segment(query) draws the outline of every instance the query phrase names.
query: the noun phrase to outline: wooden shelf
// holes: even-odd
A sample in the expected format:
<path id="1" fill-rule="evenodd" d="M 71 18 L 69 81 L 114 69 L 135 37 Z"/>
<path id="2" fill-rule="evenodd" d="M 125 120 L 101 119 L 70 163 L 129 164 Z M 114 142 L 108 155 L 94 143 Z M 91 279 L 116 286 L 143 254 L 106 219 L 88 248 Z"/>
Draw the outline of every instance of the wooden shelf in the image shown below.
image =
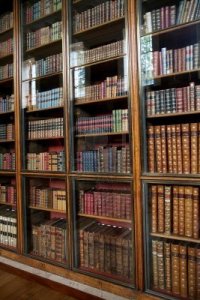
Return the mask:
<path id="1" fill-rule="evenodd" d="M 128 135 L 130 133 L 128 132 L 106 132 L 108 133 L 104 132 L 106 133 L 96 133 L 86 134 L 82 134 L 76 135 L 77 138 L 88 137 L 108 136 L 124 135 Z"/>
<path id="2" fill-rule="evenodd" d="M 13 140 L 0 140 L 0 143 L 12 143 L 16 141 L 12 139 Z"/>
<path id="3" fill-rule="evenodd" d="M 41 207 L 29 206 L 28 208 L 37 210 L 41 210 L 46 211 L 59 213 L 66 214 L 66 211 L 59 210 L 57 209 Z"/>
<path id="4" fill-rule="evenodd" d="M 81 100 L 75 100 L 75 105 L 77 106 L 84 105 L 95 104 L 107 102 L 118 101 L 123 100 L 128 98 L 128 95 L 123 95 L 125 96 L 120 96 L 112 98 L 105 98 L 98 100 L 87 101 Z"/>
<path id="5" fill-rule="evenodd" d="M 73 69 L 83 67 L 89 67 L 94 66 L 96 65 L 105 63 L 121 59 L 124 57 L 125 57 L 126 54 L 123 54 L 116 56 L 100 60 L 97 60 L 94 62 L 83 64 L 82 64 L 75 66 L 74 66 L 70 68 Z"/>
<path id="6" fill-rule="evenodd" d="M 155 174 L 149 173 L 143 173 L 143 175 L 141 177 L 142 180 L 150 180 L 148 179 L 157 180 L 166 180 L 171 181 L 169 180 L 180 181 L 199 181 L 200 177 L 200 174 L 163 174 L 153 173 Z"/>
<path id="7" fill-rule="evenodd" d="M 86 214 L 82 213 L 78 213 L 78 217 L 79 216 L 95 219 L 98 219 L 111 221 L 116 222 L 131 223 L 131 220 L 116 218 L 103 216 L 91 215 Z"/>
<path id="8" fill-rule="evenodd" d="M 37 80 L 45 79 L 49 79 L 47 78 L 52 77 L 62 75 L 62 71 L 60 71 L 58 72 L 51 73 L 41 76 L 39 76 L 28 79 L 23 80 L 22 82 L 39 81 Z"/>
<path id="9" fill-rule="evenodd" d="M 147 116 L 147 119 L 151 119 L 162 118 L 171 117 L 186 116 L 195 115 L 199 115 L 200 113 L 200 111 L 192 111 L 190 112 L 184 112 L 170 113 L 160 114 L 149 116 Z"/>
<path id="10" fill-rule="evenodd" d="M 0 169 L 0 175 L 15 175 L 16 171 L 15 170 L 11 170 L 5 169 L 6 170 Z"/>
<path id="11" fill-rule="evenodd" d="M 125 17 L 121 17 L 121 18 L 114 19 L 110 21 L 102 23 L 102 24 L 94 26 L 84 30 L 77 32 L 72 35 L 75 37 L 77 37 L 85 33 L 92 32 L 90 31 L 98 30 L 100 27 L 102 30 L 102 27 L 112 25 L 110 24 L 116 23 L 122 20 L 125 20 Z"/>
<path id="12" fill-rule="evenodd" d="M 27 50 L 25 52 L 28 54 L 35 51 L 40 50 L 42 48 L 43 48 L 55 45 L 55 44 L 60 42 L 63 40 L 61 39 L 57 39 L 59 40 L 52 41 L 48 43 L 35 47 Z"/>
<path id="13" fill-rule="evenodd" d="M 5 30 L 0 32 L 0 35 L 2 35 L 9 32 L 9 31 L 13 31 L 13 27 L 11 27 Z"/>
<path id="14" fill-rule="evenodd" d="M 97 178 L 105 179 L 109 179 L 126 180 L 126 179 L 129 180 L 132 178 L 132 174 L 128 174 L 126 173 L 122 174 L 122 173 L 117 174 L 111 173 L 98 173 L 74 171 L 69 174 L 70 177 L 89 178 L 99 179 Z"/>
<path id="15" fill-rule="evenodd" d="M 0 201 L 0 204 L 4 205 L 8 205 L 14 207 L 16 207 L 17 204 L 15 203 L 16 204 L 12 203 L 9 203 Z"/>
<path id="16" fill-rule="evenodd" d="M 9 114 L 13 114 L 14 113 L 13 109 L 12 111 L 0 112 L 0 116 L 6 115 Z"/>
<path id="17" fill-rule="evenodd" d="M 62 106 L 57 106 L 51 107 L 40 109 L 36 109 L 30 110 L 26 109 L 26 113 L 29 114 L 38 113 L 36 112 L 50 111 L 62 109 L 64 108 L 63 104 Z"/>
<path id="18" fill-rule="evenodd" d="M 196 20 L 194 21 L 180 24 L 174 25 L 176 26 L 166 28 L 166 29 L 161 30 L 148 33 L 142 34 L 141 37 L 147 36 L 149 35 L 153 37 L 159 35 L 172 32 L 183 29 L 187 27 L 188 27 L 200 24 L 200 20 Z"/>
<path id="19" fill-rule="evenodd" d="M 31 141 L 44 140 L 50 140 L 55 139 L 53 140 L 58 139 L 64 139 L 64 136 L 54 137 L 56 136 L 52 137 L 54 136 L 50 137 L 45 137 L 41 138 L 43 137 L 39 138 L 28 138 L 27 141 Z"/>
<path id="20" fill-rule="evenodd" d="M 10 78 L 2 79 L 0 80 L 0 84 L 8 83 L 9 82 L 13 81 L 13 77 L 8 77 Z"/>
<path id="21" fill-rule="evenodd" d="M 21 172 L 21 175 L 27 176 L 27 177 L 31 176 L 38 177 L 45 177 L 43 178 L 50 177 L 58 177 L 65 178 L 65 172 L 51 171 L 47 171 L 37 170 L 39 171 L 35 170 L 36 171 L 32 170 L 25 170 Z"/>
<path id="22" fill-rule="evenodd" d="M 188 242 L 191 243 L 189 242 L 196 243 L 200 243 L 200 239 L 196 239 L 188 237 L 175 235 L 171 234 L 170 235 L 166 234 L 156 233 L 151 233 L 149 234 L 153 237 L 158 237 L 168 239 L 173 239 L 175 240 Z"/>
<path id="23" fill-rule="evenodd" d="M 152 80 L 155 80 L 162 79 L 170 77 L 179 76 L 186 74 L 194 73 L 196 72 L 200 72 L 200 68 L 196 69 L 190 70 L 187 70 L 179 72 L 169 73 L 171 74 L 165 74 L 153 77 Z"/>
<path id="24" fill-rule="evenodd" d="M 0 56 L 0 60 L 7 59 L 13 57 L 13 53 L 9 54 L 7 54 L 3 56 Z"/>
<path id="25" fill-rule="evenodd" d="M 34 24 L 46 19 L 50 17 L 52 17 L 60 13 L 61 13 L 62 10 L 60 9 L 58 10 L 53 12 L 42 16 L 41 17 L 34 20 L 28 23 L 25 23 L 25 26 L 28 27 Z"/>

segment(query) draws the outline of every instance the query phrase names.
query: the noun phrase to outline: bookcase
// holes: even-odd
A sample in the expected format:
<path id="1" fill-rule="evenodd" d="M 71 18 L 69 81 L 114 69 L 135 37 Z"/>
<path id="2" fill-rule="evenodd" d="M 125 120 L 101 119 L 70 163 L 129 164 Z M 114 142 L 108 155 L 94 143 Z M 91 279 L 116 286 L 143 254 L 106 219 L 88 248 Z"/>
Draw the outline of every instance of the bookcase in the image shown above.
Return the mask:
<path id="1" fill-rule="evenodd" d="M 199 230 L 199 147 L 199 34 L 199 13 L 200 5 L 199 1 L 147 1 L 139 1 L 137 9 L 141 12 L 139 21 L 140 51 L 141 88 L 141 103 L 142 119 L 141 126 L 144 133 L 141 138 L 143 147 L 143 174 L 144 234 L 147 238 L 145 242 L 145 283 L 146 289 L 149 293 L 169 299 L 199 299 L 200 293 L 199 245 L 200 241 Z"/>

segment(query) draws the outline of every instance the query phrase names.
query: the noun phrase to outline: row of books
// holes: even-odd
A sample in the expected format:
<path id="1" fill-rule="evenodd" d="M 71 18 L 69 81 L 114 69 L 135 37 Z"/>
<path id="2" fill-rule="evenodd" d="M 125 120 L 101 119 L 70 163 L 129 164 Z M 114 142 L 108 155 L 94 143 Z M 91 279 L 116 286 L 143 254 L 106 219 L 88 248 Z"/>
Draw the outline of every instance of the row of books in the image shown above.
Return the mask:
<path id="1" fill-rule="evenodd" d="M 84 102 L 95 101 L 101 100 L 109 98 L 115 98 L 115 97 L 127 95 L 127 81 L 126 77 L 123 77 L 115 75 L 117 76 L 108 77 L 107 76 L 105 80 L 92 85 L 84 86 L 78 85 L 80 86 L 75 87 L 74 94 L 75 92 L 75 100 L 84 101 Z"/>
<path id="2" fill-rule="evenodd" d="M 98 189 L 97 187 L 93 187 L 89 190 L 84 190 L 80 189 L 79 194 L 79 213 L 83 214 L 108 217 L 131 220 L 131 202 L 132 198 L 130 192 L 118 192 Z"/>
<path id="3" fill-rule="evenodd" d="M 123 55 L 125 52 L 125 42 L 122 40 L 120 40 L 115 42 L 100 46 L 95 48 L 89 49 L 85 49 L 83 42 L 79 42 L 72 44 L 71 48 L 71 52 L 70 56 L 71 60 L 71 67 L 79 66 L 79 65 L 92 63 L 95 62 L 102 60 L 111 58 L 117 56 Z"/>
<path id="4" fill-rule="evenodd" d="M 76 133 L 79 134 L 101 133 L 108 132 L 127 132 L 128 130 L 128 109 L 117 109 L 119 110 L 114 110 L 113 109 L 112 114 L 103 115 L 92 117 L 79 117 L 76 121 Z"/>
<path id="5" fill-rule="evenodd" d="M 62 53 L 58 53 L 60 54 L 55 54 L 35 61 L 36 71 L 36 77 L 38 76 L 42 76 L 56 72 L 58 72 L 62 71 Z M 34 77 L 34 74 L 32 74 L 32 77 Z"/>
<path id="6" fill-rule="evenodd" d="M 9 152 L 11 153 L 0 153 L 0 169 L 5 170 L 15 170 L 16 161 L 16 157 L 14 152 Z"/>
<path id="7" fill-rule="evenodd" d="M 0 124 L 0 140 L 10 140 L 14 139 L 14 124 L 10 123 L 8 124 Z"/>
<path id="8" fill-rule="evenodd" d="M 172 294 L 177 298 L 178 297 L 186 299 L 199 299 L 200 295 L 200 280 L 199 282 L 200 274 L 200 249 L 190 245 L 178 243 L 171 243 L 166 241 L 152 240 L 152 260 L 153 276 L 153 280 L 152 284 L 154 289 L 161 290 L 164 292 Z"/>
<path id="9" fill-rule="evenodd" d="M 35 255 L 40 256 L 46 259 L 53 260 L 62 263 L 66 263 L 67 253 L 66 241 L 67 239 L 66 220 L 62 219 L 58 219 L 54 218 L 54 219 L 44 221 L 40 224 L 38 224 L 32 225 L 32 234 L 33 246 L 32 253 Z"/>
<path id="10" fill-rule="evenodd" d="M 31 139 L 44 138 L 59 137 L 63 137 L 64 133 L 63 132 L 63 118 L 51 118 L 53 119 L 40 120 L 32 121 L 28 121 L 28 138 Z"/>
<path id="11" fill-rule="evenodd" d="M 76 166 L 76 170 L 80 172 L 97 172 L 120 173 L 130 173 L 131 169 L 130 162 L 130 150 L 128 144 L 123 145 L 119 146 L 111 145 L 113 146 L 99 146 L 93 150 L 83 151 L 77 152 Z"/>
<path id="12" fill-rule="evenodd" d="M 28 2 L 24 5 L 26 5 L 25 12 L 25 20 L 26 24 L 30 23 L 49 14 L 50 14 L 59 10 L 61 10 L 62 6 L 62 0 L 41 0 L 32 4 L 31 2 Z"/>
<path id="13" fill-rule="evenodd" d="M 121 227 L 103 224 L 95 222 L 89 224 L 85 226 L 83 221 L 79 232 L 80 261 L 80 268 L 84 268 L 105 273 L 116 275 L 128 279 L 132 278 L 133 267 L 132 252 L 132 241 L 131 236 L 132 234 L 130 229 Z"/>
<path id="14" fill-rule="evenodd" d="M 0 183 L 0 201 L 2 205 L 2 203 L 9 204 L 16 204 L 16 187 L 13 185 L 5 183 Z"/>
<path id="15" fill-rule="evenodd" d="M 44 45 L 57 40 L 61 39 L 62 35 L 62 22 L 58 21 L 49 26 L 43 27 L 35 31 L 28 32 L 26 35 L 26 40 L 27 50 Z"/>
<path id="16" fill-rule="evenodd" d="M 13 27 L 13 12 L 8 12 L 6 13 L 1 15 L 0 18 L 0 33 L 1 33 Z"/>
<path id="17" fill-rule="evenodd" d="M 49 108 L 62 106 L 64 104 L 63 101 L 63 89 L 62 87 L 58 87 L 53 89 L 41 92 L 37 92 L 36 97 L 36 102 L 33 106 L 32 102 L 28 101 L 27 106 L 27 108 L 28 110 L 43 109 Z"/>
<path id="18" fill-rule="evenodd" d="M 6 208 L 5 206 L 1 206 L 0 209 L 0 244 L 2 244 L 6 246 L 15 247 L 17 246 L 17 222 L 16 211 L 11 209 Z"/>
<path id="19" fill-rule="evenodd" d="M 11 95 L 3 96 L 0 97 L 0 113 L 2 113 L 10 111 L 14 111 L 14 94 Z"/>
<path id="20" fill-rule="evenodd" d="M 162 30 L 169 27 L 188 22 L 191 22 L 200 18 L 200 4 L 199 0 L 181 0 L 183 1 L 179 1 L 178 5 L 164 6 L 160 8 L 149 11 L 144 14 L 144 33 L 150 33 L 156 31 Z"/>
<path id="21" fill-rule="evenodd" d="M 110 1 L 107 1 L 95 6 L 80 13 L 76 11 L 73 17 L 73 32 L 75 33 L 92 28 L 92 27 L 100 25 L 106 22 L 108 22 L 119 18 L 124 16 L 124 0 L 114 0 Z"/>
<path id="22" fill-rule="evenodd" d="M 196 44 L 186 46 L 186 47 L 181 48 L 177 49 L 172 49 L 168 50 L 166 47 L 162 48 L 161 47 L 161 51 L 153 51 L 152 55 L 153 57 L 153 75 L 154 77 L 162 75 L 170 74 L 178 72 L 195 70 L 196 69 L 200 68 L 199 51 L 200 53 L 200 43 L 194 43 Z"/>
<path id="23" fill-rule="evenodd" d="M 150 204 L 151 202 L 152 229 L 152 233 L 160 233 L 171 234 L 194 238 L 198 239 L 200 236 L 200 225 L 199 221 L 200 217 L 200 211 L 199 188 L 190 186 L 181 186 L 159 185 L 152 185 L 150 189 L 151 193 Z"/>
<path id="24" fill-rule="evenodd" d="M 161 114 L 185 112 L 200 111 L 200 85 L 196 85 L 193 81 L 187 86 L 183 87 L 173 88 L 158 90 L 152 91 L 154 90 L 148 90 L 146 93 L 147 116 L 152 116 L 157 114 Z"/>
<path id="25" fill-rule="evenodd" d="M 60 151 L 56 152 L 56 151 L 53 152 L 49 151 L 51 152 L 35 153 L 27 153 L 27 157 L 26 155 L 27 161 L 27 168 L 28 170 L 47 171 L 51 171 L 64 172 L 65 170 L 65 153 L 64 151 Z"/>
<path id="26" fill-rule="evenodd" d="M 0 66 L 0 80 L 6 79 L 12 77 L 13 77 L 13 63 L 9 64 L 7 64 L 3 66 Z"/>
<path id="27" fill-rule="evenodd" d="M 153 126 L 149 125 L 147 129 L 148 135 L 147 139 L 148 151 L 148 162 L 149 172 L 154 173 L 154 172 L 163 173 L 193 174 L 200 173 L 199 154 L 200 156 L 200 144 L 199 135 L 200 127 L 199 123 L 193 123 L 189 124 L 187 123 L 185 124 L 180 124 Z"/>
<path id="28" fill-rule="evenodd" d="M 13 53 L 13 38 L 9 38 L 9 39 L 0 43 L 0 58 L 2 57 Z"/>
<path id="29" fill-rule="evenodd" d="M 30 206 L 45 208 L 54 209 L 62 211 L 66 211 L 66 191 L 62 189 L 58 189 L 42 186 L 31 186 L 29 192 L 30 190 Z"/>

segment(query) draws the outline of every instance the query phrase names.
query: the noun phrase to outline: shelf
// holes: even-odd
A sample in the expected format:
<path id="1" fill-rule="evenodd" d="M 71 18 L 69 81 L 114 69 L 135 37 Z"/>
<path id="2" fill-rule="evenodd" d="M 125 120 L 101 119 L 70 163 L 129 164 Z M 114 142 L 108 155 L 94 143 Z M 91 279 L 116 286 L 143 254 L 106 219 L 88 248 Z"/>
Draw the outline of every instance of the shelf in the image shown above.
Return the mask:
<path id="1" fill-rule="evenodd" d="M 103 173 L 85 172 L 84 173 L 79 171 L 72 171 L 69 175 L 70 177 L 74 177 L 87 178 L 92 178 L 97 179 L 95 178 L 110 179 L 114 179 L 123 180 L 128 179 L 129 181 L 132 177 L 132 174 L 128 174 L 124 173 L 125 174 L 119 173 Z"/>
<path id="2" fill-rule="evenodd" d="M 66 214 L 66 211 L 65 211 L 54 209 L 42 207 L 29 206 L 28 208 L 33 209 L 46 211 L 59 213 Z"/>
<path id="3" fill-rule="evenodd" d="M 11 27 L 5 30 L 0 32 L 0 36 L 1 35 L 8 33 L 9 31 L 13 31 L 13 27 Z"/>
<path id="4" fill-rule="evenodd" d="M 106 132 L 104 133 L 96 133 L 86 134 L 82 134 L 76 135 L 77 138 L 88 137 L 104 136 L 110 136 L 123 135 L 127 135 L 130 133 L 128 132 Z"/>
<path id="5" fill-rule="evenodd" d="M 78 213 L 78 216 L 90 218 L 94 219 L 98 219 L 111 221 L 115 222 L 130 223 L 130 224 L 132 223 L 131 220 L 116 218 L 104 216 L 90 215 L 82 213 Z"/>
<path id="6" fill-rule="evenodd" d="M 62 75 L 62 71 L 57 72 L 51 73 L 41 76 L 34 77 L 32 78 L 23 80 L 22 82 L 25 83 L 23 82 L 37 81 L 43 79 L 49 79 L 47 78 L 52 77 Z"/>
<path id="7" fill-rule="evenodd" d="M 13 77 L 11 77 L 4 79 L 0 79 L 0 84 L 8 83 L 9 82 L 13 81 Z"/>
<path id="8" fill-rule="evenodd" d="M 196 21 L 189 22 L 181 24 L 178 24 L 172 27 L 167 28 L 162 30 L 156 31 L 149 33 L 142 34 L 141 37 L 147 36 L 149 35 L 153 37 L 154 36 L 161 35 L 163 34 L 172 32 L 183 29 L 187 27 L 188 27 L 200 24 L 200 20 L 196 20 Z"/>
<path id="9" fill-rule="evenodd" d="M 170 113 L 160 114 L 149 116 L 147 116 L 147 119 L 165 118 L 170 117 L 187 116 L 194 115 L 199 115 L 200 113 L 200 111 L 193 111 L 189 112 L 184 112 Z"/>
<path id="10" fill-rule="evenodd" d="M 179 76 L 186 74 L 194 73 L 196 72 L 200 72 L 200 68 L 196 69 L 190 70 L 187 70 L 179 72 L 169 73 L 171 74 L 165 74 L 153 77 L 152 80 L 156 80 L 170 77 Z"/>
<path id="11" fill-rule="evenodd" d="M 40 109 L 34 109 L 30 110 L 26 109 L 26 113 L 29 114 L 38 113 L 36 112 L 50 111 L 62 109 L 64 109 L 64 106 L 53 106 L 55 107 L 51 107 Z"/>
<path id="12" fill-rule="evenodd" d="M 7 54 L 3 56 L 0 56 L 0 60 L 7 59 L 13 57 L 13 53 L 9 54 Z"/>
<path id="13" fill-rule="evenodd" d="M 56 44 L 62 41 L 62 39 L 57 39 L 59 40 L 52 41 L 50 42 L 36 47 L 26 50 L 25 53 L 28 54 L 41 49 L 44 48 L 55 45 Z"/>
<path id="14" fill-rule="evenodd" d="M 95 62 L 83 64 L 77 65 L 70 68 L 72 69 L 84 67 L 88 67 L 93 66 L 100 64 L 106 63 L 108 62 L 117 60 L 122 58 L 125 57 L 126 54 L 120 54 L 122 55 L 111 57 L 112 58 L 108 58 L 101 60 L 96 60 Z"/>
<path id="15" fill-rule="evenodd" d="M 64 268 L 66 268 L 67 262 L 68 261 L 62 262 L 58 261 L 54 259 L 46 258 L 42 256 L 34 254 L 35 253 L 29 252 L 31 253 L 27 253 L 27 256 L 33 259 L 38 261 L 39 260 L 41 261 L 43 266 L 44 266 L 45 262 L 48 262 L 49 265 L 50 263 L 53 268 L 53 265 Z"/>
<path id="16" fill-rule="evenodd" d="M 0 112 L 0 116 L 3 116 L 9 114 L 13 114 L 14 113 L 13 109 L 12 111 Z"/>
<path id="17" fill-rule="evenodd" d="M 30 176 L 39 177 L 63 177 L 61 178 L 65 177 L 65 172 L 51 171 L 44 171 L 40 170 L 36 171 L 32 170 L 29 171 L 27 170 L 23 171 L 22 170 L 21 175 L 23 175 L 29 177 L 29 176 L 32 177 Z"/>
<path id="18" fill-rule="evenodd" d="M 1 248 L 8 250 L 15 251 L 18 249 L 16 247 L 10 246 L 0 243 L 0 248 Z"/>
<path id="19" fill-rule="evenodd" d="M 9 170 L 7 169 L 3 170 L 5 169 L 0 169 L 0 175 L 15 175 L 16 171 L 14 170 Z"/>
<path id="20" fill-rule="evenodd" d="M 44 140 L 50 140 L 55 139 L 53 140 L 58 139 L 64 139 L 64 136 L 58 136 L 60 137 L 53 136 L 51 137 L 45 137 L 41 138 L 43 137 L 39 138 L 28 138 L 27 141 L 31 141 Z"/>
<path id="21" fill-rule="evenodd" d="M 53 12 L 49 14 L 43 15 L 43 16 L 32 21 L 28 23 L 25 23 L 25 26 L 28 27 L 37 23 L 50 17 L 52 17 L 60 13 L 61 13 L 62 10 L 60 9 L 58 10 Z"/>
<path id="22" fill-rule="evenodd" d="M 12 203 L 9 203 L 0 201 L 0 206 L 1 204 L 4 205 L 8 205 L 14 207 L 16 207 L 17 204 L 15 203 L 16 204 Z"/>
<path id="23" fill-rule="evenodd" d="M 120 96 L 112 98 L 104 98 L 100 100 L 87 101 L 81 100 L 75 100 L 75 105 L 77 106 L 81 105 L 96 104 L 104 102 L 108 102 L 117 101 L 123 100 L 128 98 L 128 95 L 123 95 L 125 96 Z"/>
<path id="24" fill-rule="evenodd" d="M 0 140 L 0 143 L 12 143 L 16 141 L 12 139 L 10 140 Z"/>
<path id="25" fill-rule="evenodd" d="M 183 181 L 199 181 L 200 177 L 200 174 L 160 174 L 156 173 L 152 174 L 148 173 L 143 173 L 143 175 L 141 177 L 142 180 L 146 180 L 150 179 L 157 180 L 166 180 Z"/>
<path id="26" fill-rule="evenodd" d="M 151 233 L 149 234 L 153 237 L 158 237 L 168 239 L 172 239 L 181 241 L 196 243 L 200 243 L 200 239 L 196 239 L 188 237 L 175 235 L 172 234 L 172 235 L 163 234 L 159 233 Z"/>

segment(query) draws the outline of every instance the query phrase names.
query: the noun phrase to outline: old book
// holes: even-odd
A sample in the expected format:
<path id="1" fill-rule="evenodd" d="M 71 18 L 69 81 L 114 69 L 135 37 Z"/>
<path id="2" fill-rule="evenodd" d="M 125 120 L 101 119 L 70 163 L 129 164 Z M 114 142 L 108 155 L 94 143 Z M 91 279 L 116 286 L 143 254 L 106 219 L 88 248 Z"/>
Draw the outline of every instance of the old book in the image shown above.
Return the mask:
<path id="1" fill-rule="evenodd" d="M 160 233 L 164 233 L 165 227 L 165 211 L 164 194 L 164 186 L 162 185 L 158 185 L 158 232 Z"/>
<path id="2" fill-rule="evenodd" d="M 158 197 L 157 189 L 157 185 L 152 185 L 151 188 L 151 199 L 152 213 L 151 211 L 152 219 L 152 233 L 156 233 L 158 229 L 158 214 L 157 216 L 158 210 L 158 202 L 157 195 Z"/>
<path id="3" fill-rule="evenodd" d="M 148 151 L 148 168 L 150 173 L 152 173 L 156 172 L 155 163 L 155 141 L 154 126 L 148 126 L 147 131 L 147 135 Z"/>
<path id="4" fill-rule="evenodd" d="M 188 295 L 189 299 L 197 299 L 196 296 L 196 283 L 197 285 L 196 278 L 196 249 L 193 247 L 188 247 Z"/>
<path id="5" fill-rule="evenodd" d="M 162 168 L 162 173 L 167 173 L 167 157 L 166 140 L 166 127 L 165 125 L 161 125 L 160 127 L 161 133 L 161 152 Z"/>
<path id="6" fill-rule="evenodd" d="M 156 169 L 158 173 L 162 173 L 163 172 L 162 165 L 162 148 L 161 131 L 161 126 L 155 126 L 155 146 L 156 162 Z"/>
<path id="7" fill-rule="evenodd" d="M 167 125 L 167 149 L 168 165 L 168 171 L 169 173 L 173 173 L 173 166 L 172 151 L 172 138 L 171 125 Z"/>
<path id="8" fill-rule="evenodd" d="M 164 273 L 165 275 L 164 268 L 164 246 L 162 241 L 157 241 L 157 256 L 158 272 L 158 287 L 163 290 L 164 288 L 165 290 L 165 282 Z"/>
<path id="9" fill-rule="evenodd" d="M 179 249 L 179 245 L 175 244 L 171 244 L 171 253 L 172 267 L 173 265 L 172 272 L 172 292 L 175 294 L 179 295 L 180 293 L 180 264 Z"/>
<path id="10" fill-rule="evenodd" d="M 191 138 L 191 173 L 193 174 L 197 174 L 198 172 L 198 123 L 192 123 L 190 124 Z"/>
<path id="11" fill-rule="evenodd" d="M 176 130 L 176 141 L 177 157 L 177 170 L 178 174 L 182 174 L 183 173 L 183 169 L 182 154 L 182 150 L 181 133 L 181 126 L 180 124 L 176 124 L 175 126 Z"/>
<path id="12" fill-rule="evenodd" d="M 165 230 L 164 230 L 166 234 L 170 234 L 171 232 L 171 204 L 172 200 L 171 202 L 172 191 L 171 193 L 172 187 L 170 186 L 165 186 L 164 189 L 164 200 L 165 204 L 164 202 L 165 209 L 164 207 L 165 212 L 164 216 L 165 224 Z"/>
<path id="13" fill-rule="evenodd" d="M 193 237 L 197 239 L 199 238 L 200 223 L 199 218 L 200 218 L 199 205 L 199 188 L 197 187 L 193 187 L 193 214 L 192 218 L 193 222 Z"/>
<path id="14" fill-rule="evenodd" d="M 200 299 L 200 249 L 199 245 L 196 249 L 196 280 L 197 284 L 196 289 L 197 294 L 196 295 L 197 299 Z"/>
<path id="15" fill-rule="evenodd" d="M 192 221 L 193 215 L 193 199 L 192 201 L 193 192 L 192 187 L 185 187 L 185 236 L 190 237 L 194 236 L 193 235 L 193 219 Z"/>
<path id="16" fill-rule="evenodd" d="M 173 193 L 172 191 L 173 197 L 173 220 L 172 222 L 173 234 L 178 235 L 179 233 L 179 187 L 177 186 L 173 186 Z"/>
<path id="17" fill-rule="evenodd" d="M 159 277 L 158 270 L 158 262 L 157 245 L 157 240 L 152 240 L 152 261 L 153 277 L 153 286 L 154 288 L 158 288 L 158 275 Z"/>
<path id="18" fill-rule="evenodd" d="M 168 292 L 171 292 L 172 283 L 171 280 L 171 244 L 167 242 L 165 242 L 164 245 L 164 250 L 165 266 L 165 287 Z"/>
<path id="19" fill-rule="evenodd" d="M 181 124 L 182 136 L 182 149 L 183 157 L 182 155 L 183 163 L 183 173 L 185 174 L 189 174 L 190 172 L 190 137 L 189 124 Z"/>
<path id="20" fill-rule="evenodd" d="M 184 234 L 185 236 L 185 192 L 184 187 L 180 186 L 179 187 L 179 235 L 183 236 Z"/>
<path id="21" fill-rule="evenodd" d="M 177 173 L 178 171 L 177 156 L 177 148 L 176 133 L 176 127 L 175 125 L 171 125 L 171 129 L 172 143 L 172 167 L 173 173 Z"/>
<path id="22" fill-rule="evenodd" d="M 180 293 L 181 297 L 187 297 L 187 281 L 188 277 L 187 266 L 187 247 L 184 245 L 180 245 L 180 278 Z"/>

